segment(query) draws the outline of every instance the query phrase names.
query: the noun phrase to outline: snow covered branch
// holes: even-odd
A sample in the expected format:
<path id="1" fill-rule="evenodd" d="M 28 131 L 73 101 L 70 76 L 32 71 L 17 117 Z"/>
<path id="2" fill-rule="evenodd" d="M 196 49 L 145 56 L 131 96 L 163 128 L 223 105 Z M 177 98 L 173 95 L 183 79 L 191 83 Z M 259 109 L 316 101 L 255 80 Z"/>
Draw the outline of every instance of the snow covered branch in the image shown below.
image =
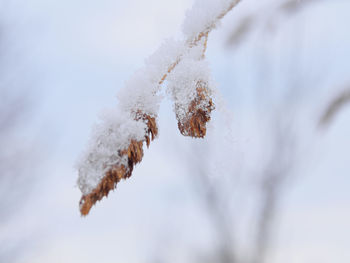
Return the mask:
<path id="1" fill-rule="evenodd" d="M 158 129 L 156 120 L 161 99 L 159 92 L 163 83 L 167 80 L 169 93 L 174 101 L 174 109 L 178 122 L 178 126 L 181 133 L 186 136 L 203 138 L 206 134 L 206 124 L 210 119 L 210 114 L 214 107 L 212 99 L 214 87 L 209 68 L 204 56 L 207 46 L 208 34 L 230 10 L 238 4 L 241 0 L 210 0 L 202 1 L 197 0 L 192 9 L 188 11 L 183 26 L 183 30 L 186 40 L 181 41 L 167 40 L 151 57 L 146 60 L 146 66 L 135 73 L 118 95 L 119 104 L 117 108 L 107 112 L 100 123 L 94 128 L 93 135 L 87 148 L 78 164 L 79 177 L 78 185 L 83 195 L 80 202 L 80 211 L 82 215 L 87 215 L 94 204 L 115 188 L 118 182 L 131 176 L 134 166 L 142 160 L 143 154 L 143 142 L 149 147 L 150 143 L 158 134 Z"/>

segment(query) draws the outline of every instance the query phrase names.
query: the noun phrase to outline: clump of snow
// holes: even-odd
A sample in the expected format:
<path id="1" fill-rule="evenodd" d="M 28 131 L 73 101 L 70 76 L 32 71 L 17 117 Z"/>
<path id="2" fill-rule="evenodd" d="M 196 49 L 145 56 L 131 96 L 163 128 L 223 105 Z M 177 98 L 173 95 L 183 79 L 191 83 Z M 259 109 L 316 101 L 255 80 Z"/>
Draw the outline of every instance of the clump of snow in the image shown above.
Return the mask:
<path id="1" fill-rule="evenodd" d="M 120 108 L 127 112 L 132 112 L 135 114 L 138 110 L 151 116 L 156 116 L 158 111 L 161 100 L 161 98 L 158 93 L 159 89 L 159 84 L 152 81 L 149 74 L 147 70 L 141 69 L 135 73 L 131 79 L 126 82 L 124 89 L 121 89 L 117 96 L 119 103 Z"/>
<path id="2" fill-rule="evenodd" d="M 194 4 L 191 9 L 186 12 L 186 16 L 185 20 L 183 24 L 183 32 L 187 38 L 191 40 L 197 35 L 201 32 L 208 31 L 216 27 L 219 22 L 217 18 L 232 4 L 232 0 L 196 0 Z"/>
<path id="3" fill-rule="evenodd" d="M 166 74 L 169 67 L 178 60 L 185 49 L 184 41 L 177 41 L 169 39 L 163 43 L 163 45 L 150 57 L 145 62 L 145 67 L 135 73 L 130 80 L 126 82 L 125 88 L 121 90 L 117 96 L 119 100 L 122 109 L 128 112 L 140 111 L 153 117 L 157 116 L 160 103 L 162 98 L 159 94 L 160 82 L 164 74 Z"/>
<path id="4" fill-rule="evenodd" d="M 101 122 L 93 128 L 91 139 L 85 152 L 84 152 L 77 165 L 79 173 L 78 186 L 83 194 L 85 195 L 91 192 L 99 183 L 109 169 L 114 165 L 125 165 L 127 168 L 127 157 L 119 157 L 118 150 L 126 149 L 132 139 L 139 141 L 144 139 L 146 132 L 146 124 L 141 120 L 137 121 L 129 114 L 116 109 L 106 111 L 101 118 Z"/>
<path id="5" fill-rule="evenodd" d="M 155 53 L 145 60 L 145 64 L 148 68 L 148 72 L 155 83 L 159 82 L 170 66 L 178 60 L 186 50 L 185 41 L 179 41 L 172 39 L 166 39 L 162 44 Z"/>

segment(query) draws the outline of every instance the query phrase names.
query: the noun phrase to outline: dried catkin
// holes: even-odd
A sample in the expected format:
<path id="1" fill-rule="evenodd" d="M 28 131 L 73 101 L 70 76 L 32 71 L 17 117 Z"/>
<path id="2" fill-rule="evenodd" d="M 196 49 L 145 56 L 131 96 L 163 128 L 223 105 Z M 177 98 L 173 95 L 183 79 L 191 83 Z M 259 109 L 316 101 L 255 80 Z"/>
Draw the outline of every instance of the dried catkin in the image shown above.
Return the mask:
<path id="1" fill-rule="evenodd" d="M 94 190 L 88 194 L 82 196 L 80 203 L 80 211 L 82 215 L 87 215 L 93 205 L 104 197 L 108 195 L 110 191 L 115 189 L 118 183 L 121 179 L 125 179 L 129 178 L 132 174 L 133 169 L 135 165 L 141 161 L 143 157 L 143 143 L 145 142 L 148 147 L 151 141 L 158 135 L 158 130 L 155 118 L 151 117 L 147 115 L 143 115 L 139 118 L 141 118 L 146 122 L 147 128 L 146 134 L 144 140 L 136 141 L 137 140 L 132 140 L 127 148 L 123 150 L 119 150 L 118 154 L 120 158 L 126 157 L 127 159 L 126 164 L 114 165 L 108 169 L 104 176 L 100 182 Z"/>
<path id="2" fill-rule="evenodd" d="M 211 113 L 214 108 L 213 98 L 212 100 L 214 85 L 211 79 L 211 73 L 207 62 L 202 58 L 200 52 L 199 55 L 184 59 L 178 63 L 177 67 L 168 75 L 168 91 L 174 102 L 174 110 L 178 123 L 178 127 L 182 135 L 198 138 L 203 138 L 206 134 L 206 125 L 210 118 Z"/>
<path id="3" fill-rule="evenodd" d="M 203 138 L 206 134 L 206 124 L 210 119 L 211 111 L 215 108 L 205 83 L 200 81 L 198 81 L 196 85 L 196 96 L 189 104 L 188 109 L 184 116 L 180 117 L 177 113 L 178 127 L 182 135 L 187 136 L 198 138 Z M 176 104 L 174 108 L 177 108 Z"/>

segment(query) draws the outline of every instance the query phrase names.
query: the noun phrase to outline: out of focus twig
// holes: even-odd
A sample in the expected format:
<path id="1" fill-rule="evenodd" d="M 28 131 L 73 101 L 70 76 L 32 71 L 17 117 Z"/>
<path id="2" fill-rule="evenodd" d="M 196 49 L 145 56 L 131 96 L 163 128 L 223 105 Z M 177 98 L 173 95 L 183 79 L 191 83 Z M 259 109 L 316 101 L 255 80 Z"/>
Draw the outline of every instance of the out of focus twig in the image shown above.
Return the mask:
<path id="1" fill-rule="evenodd" d="M 240 44 L 241 42 L 251 30 L 253 26 L 255 21 L 253 16 L 247 15 L 249 16 L 244 17 L 238 25 L 230 35 L 228 39 L 227 43 L 229 46 L 233 45 L 235 46 Z"/>
<path id="2" fill-rule="evenodd" d="M 274 221 L 280 204 L 280 200 L 283 193 L 283 187 L 285 186 L 286 182 L 293 170 L 295 156 L 295 136 L 292 125 L 291 118 L 286 121 L 284 119 L 276 117 L 271 119 L 271 132 L 273 139 L 271 147 L 272 150 L 270 158 L 261 174 L 262 180 L 260 183 L 260 194 L 261 192 L 260 200 L 261 204 L 259 214 L 257 220 L 257 229 L 253 257 L 253 263 L 262 263 L 266 261 L 266 255 L 270 246 Z"/>
<path id="3" fill-rule="evenodd" d="M 303 8 L 307 6 L 308 4 L 319 1 L 320 0 L 301 0 L 303 1 L 297 0 L 290 0 L 284 2 L 279 6 L 279 10 L 286 13 L 291 14 L 295 13 L 299 11 Z"/>
<path id="4" fill-rule="evenodd" d="M 319 126 L 322 127 L 328 126 L 329 124 L 335 117 L 344 107 L 346 104 L 350 103 L 350 88 L 346 89 L 331 101 L 322 115 L 319 122 Z"/>
<path id="5" fill-rule="evenodd" d="M 264 28 L 265 28 L 280 15 L 287 16 L 291 16 L 296 14 L 306 7 L 310 4 L 321 0 L 305 0 L 301 1 L 297 0 L 287 0 L 278 5 L 277 7 L 272 5 L 265 7 L 266 10 L 263 10 L 259 9 L 256 13 L 247 15 L 242 18 L 241 19 L 238 24 L 233 30 L 229 36 L 227 40 L 227 46 L 232 47 L 236 47 L 240 45 L 246 36 L 247 37 L 258 25 L 262 24 Z M 272 12 L 265 12 L 267 10 L 274 10 L 272 17 L 268 17 Z"/>

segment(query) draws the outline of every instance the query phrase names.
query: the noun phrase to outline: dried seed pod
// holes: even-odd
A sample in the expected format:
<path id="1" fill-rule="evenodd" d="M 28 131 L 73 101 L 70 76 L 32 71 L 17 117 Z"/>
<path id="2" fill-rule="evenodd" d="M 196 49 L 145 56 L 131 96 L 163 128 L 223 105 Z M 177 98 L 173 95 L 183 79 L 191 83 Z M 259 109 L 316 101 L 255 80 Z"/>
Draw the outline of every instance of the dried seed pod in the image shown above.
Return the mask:
<path id="1" fill-rule="evenodd" d="M 132 174 L 133 168 L 137 163 L 141 162 L 143 155 L 143 143 L 146 142 L 146 145 L 149 146 L 150 141 L 154 139 L 158 134 L 158 130 L 155 118 L 145 114 L 138 114 L 138 119 L 141 119 L 146 122 L 147 128 L 146 134 L 144 140 L 136 141 L 137 140 L 132 140 L 127 148 L 122 150 L 121 149 L 117 150 L 120 159 L 127 158 L 127 163 L 119 165 L 112 165 L 110 169 L 108 169 L 104 176 L 101 180 L 97 187 L 87 194 L 82 196 L 80 203 L 80 211 L 83 216 L 87 215 L 94 204 L 105 196 L 108 196 L 109 192 L 115 189 L 117 184 L 121 179 L 125 179 L 129 178 Z"/>
<path id="2" fill-rule="evenodd" d="M 187 58 L 180 61 L 168 77 L 168 90 L 174 102 L 174 109 L 178 123 L 178 127 L 182 135 L 198 138 L 203 138 L 206 134 L 206 124 L 210 119 L 211 112 L 215 107 L 212 99 L 214 84 L 211 78 L 211 72 L 207 61 L 202 56 L 202 47 L 193 48 L 191 55 L 190 53 Z"/>
<path id="3" fill-rule="evenodd" d="M 197 138 L 201 138 L 205 137 L 206 133 L 206 125 L 210 118 L 211 111 L 214 110 L 215 107 L 209 93 L 209 91 L 206 83 L 202 81 L 198 81 L 196 85 L 196 95 L 194 99 L 189 103 L 187 111 L 183 117 L 179 114 L 176 114 L 178 122 L 178 127 L 182 135 L 187 136 L 195 137 Z M 177 106 L 174 107 L 177 108 Z"/>

